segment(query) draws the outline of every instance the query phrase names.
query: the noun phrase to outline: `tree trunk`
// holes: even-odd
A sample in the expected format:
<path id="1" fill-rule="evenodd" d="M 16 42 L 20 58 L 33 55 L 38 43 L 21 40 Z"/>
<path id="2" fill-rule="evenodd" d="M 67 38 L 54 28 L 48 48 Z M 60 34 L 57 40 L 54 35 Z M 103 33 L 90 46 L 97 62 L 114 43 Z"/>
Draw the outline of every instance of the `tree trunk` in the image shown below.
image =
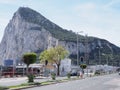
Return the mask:
<path id="1" fill-rule="evenodd" d="M 29 64 L 28 66 L 27 64 L 26 71 L 27 76 L 29 74 L 28 67 L 29 69 Z"/>
<path id="2" fill-rule="evenodd" d="M 60 73 L 60 64 L 57 64 L 57 74 L 59 77 Z"/>

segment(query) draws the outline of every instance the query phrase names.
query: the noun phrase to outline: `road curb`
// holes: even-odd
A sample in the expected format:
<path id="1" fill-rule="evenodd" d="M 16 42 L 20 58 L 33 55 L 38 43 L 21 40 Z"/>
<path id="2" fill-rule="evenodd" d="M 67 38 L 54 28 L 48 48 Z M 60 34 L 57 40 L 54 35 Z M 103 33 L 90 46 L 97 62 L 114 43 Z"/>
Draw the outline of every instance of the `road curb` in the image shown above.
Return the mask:
<path id="1" fill-rule="evenodd" d="M 43 85 L 39 84 L 40 85 L 35 85 L 25 86 L 24 88 L 24 86 L 20 88 L 10 89 L 6 89 L 9 90 L 15 90 L 26 89 L 35 87 L 39 87 L 43 86 L 50 85 L 54 84 L 67 82 L 77 80 L 83 80 L 80 78 L 76 78 L 72 79 L 69 79 L 57 80 L 47 84 Z M 84 78 L 83 77 L 83 79 L 84 79 Z M 48 80 L 48 82 L 49 82 L 49 81 Z"/>

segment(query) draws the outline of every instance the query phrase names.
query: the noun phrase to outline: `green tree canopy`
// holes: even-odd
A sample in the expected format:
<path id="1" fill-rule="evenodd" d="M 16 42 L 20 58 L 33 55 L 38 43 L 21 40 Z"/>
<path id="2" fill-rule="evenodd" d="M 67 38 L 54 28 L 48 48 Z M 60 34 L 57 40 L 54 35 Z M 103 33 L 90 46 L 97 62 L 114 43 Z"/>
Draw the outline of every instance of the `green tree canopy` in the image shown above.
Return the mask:
<path id="1" fill-rule="evenodd" d="M 23 56 L 23 61 L 27 66 L 27 75 L 28 73 L 28 69 L 29 65 L 35 63 L 37 58 L 37 57 L 36 53 L 25 53 Z"/>
<path id="2" fill-rule="evenodd" d="M 42 52 L 40 55 L 40 60 L 43 61 L 48 60 L 48 62 L 55 63 L 57 65 L 58 69 L 58 73 L 57 73 L 59 76 L 59 68 L 61 60 L 65 58 L 68 54 L 68 52 L 69 51 L 65 50 L 66 49 L 61 46 L 57 46 L 52 48 L 51 48 Z"/>
<path id="3" fill-rule="evenodd" d="M 88 66 L 86 64 L 82 64 L 81 63 L 80 68 L 84 69 Z"/>
<path id="4" fill-rule="evenodd" d="M 32 64 L 36 62 L 37 57 L 36 53 L 25 53 L 23 56 L 23 61 L 28 67 L 31 63 Z"/>

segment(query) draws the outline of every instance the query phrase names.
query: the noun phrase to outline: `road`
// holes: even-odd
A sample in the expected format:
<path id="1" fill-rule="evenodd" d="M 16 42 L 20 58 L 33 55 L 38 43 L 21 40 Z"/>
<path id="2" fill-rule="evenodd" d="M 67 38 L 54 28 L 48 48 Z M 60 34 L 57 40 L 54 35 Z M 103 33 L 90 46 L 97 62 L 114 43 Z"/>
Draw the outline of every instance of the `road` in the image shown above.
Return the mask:
<path id="1" fill-rule="evenodd" d="M 22 89 L 25 90 L 120 90 L 120 76 L 117 74 L 113 74 L 111 75 L 97 76 L 98 77 L 87 78 L 82 80 L 78 80 L 67 82 L 61 83 L 50 85 L 38 87 L 26 89 Z"/>

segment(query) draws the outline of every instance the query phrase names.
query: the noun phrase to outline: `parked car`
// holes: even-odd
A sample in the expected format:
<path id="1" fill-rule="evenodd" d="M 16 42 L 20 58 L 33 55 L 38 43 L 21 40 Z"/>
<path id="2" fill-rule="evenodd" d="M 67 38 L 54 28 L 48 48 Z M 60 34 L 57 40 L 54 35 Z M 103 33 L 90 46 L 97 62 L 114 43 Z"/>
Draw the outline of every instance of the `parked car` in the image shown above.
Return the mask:
<path id="1" fill-rule="evenodd" d="M 77 72 L 73 72 L 75 73 L 71 73 L 71 76 L 77 76 Z"/>
<path id="2" fill-rule="evenodd" d="M 71 71 L 71 76 L 77 76 L 78 74 L 76 70 L 72 70 L 74 71 Z"/>
<path id="3" fill-rule="evenodd" d="M 117 73 L 120 75 L 120 72 Z"/>

